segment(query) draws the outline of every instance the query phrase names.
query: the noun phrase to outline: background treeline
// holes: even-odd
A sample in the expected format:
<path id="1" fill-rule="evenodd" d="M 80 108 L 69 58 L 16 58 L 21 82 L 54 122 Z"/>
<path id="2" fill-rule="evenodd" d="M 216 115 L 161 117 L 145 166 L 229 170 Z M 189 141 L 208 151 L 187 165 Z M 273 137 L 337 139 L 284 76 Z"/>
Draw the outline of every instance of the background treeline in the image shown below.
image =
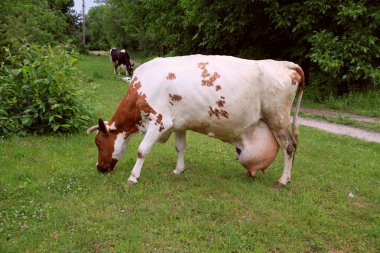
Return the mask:
<path id="1" fill-rule="evenodd" d="M 88 14 L 88 45 L 90 49 L 107 49 L 114 46 L 123 46 L 130 50 L 139 50 L 147 54 L 160 55 L 175 55 L 199 53 L 210 54 L 226 54 L 255 59 L 269 58 L 290 60 L 301 64 L 307 75 L 309 81 L 308 96 L 315 100 L 322 100 L 328 96 L 342 95 L 351 91 L 378 90 L 380 85 L 380 46 L 379 42 L 380 2 L 375 0 L 338 0 L 334 1 L 324 0 L 220 0 L 216 1 L 208 0 L 108 0 L 100 2 L 106 5 L 91 8 Z"/>

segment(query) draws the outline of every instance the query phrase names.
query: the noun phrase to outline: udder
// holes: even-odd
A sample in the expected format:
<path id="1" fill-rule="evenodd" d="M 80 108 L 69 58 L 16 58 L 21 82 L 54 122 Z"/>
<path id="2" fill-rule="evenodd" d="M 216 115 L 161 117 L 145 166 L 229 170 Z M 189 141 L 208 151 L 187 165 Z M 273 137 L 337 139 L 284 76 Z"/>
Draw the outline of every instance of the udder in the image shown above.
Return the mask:
<path id="1" fill-rule="evenodd" d="M 264 172 L 274 160 L 279 150 L 279 146 L 272 132 L 269 128 L 265 122 L 260 121 L 251 133 L 248 133 L 243 136 L 242 147 L 243 147 L 238 155 L 238 158 L 240 162 L 245 168 L 247 170 L 247 174 L 251 176 L 255 176 L 257 171 L 261 170 Z"/>

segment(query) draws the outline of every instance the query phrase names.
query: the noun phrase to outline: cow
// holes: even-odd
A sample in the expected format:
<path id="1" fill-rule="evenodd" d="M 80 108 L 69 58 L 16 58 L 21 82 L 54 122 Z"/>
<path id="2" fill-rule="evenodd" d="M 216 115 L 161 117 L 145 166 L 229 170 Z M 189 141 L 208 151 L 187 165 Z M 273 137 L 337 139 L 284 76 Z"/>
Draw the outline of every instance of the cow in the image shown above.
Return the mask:
<path id="1" fill-rule="evenodd" d="M 118 73 L 120 76 L 119 70 L 120 66 L 124 66 L 126 70 L 126 76 L 127 74 L 127 73 L 132 76 L 134 63 L 131 63 L 130 58 L 128 54 L 125 49 L 117 48 L 112 48 L 109 53 L 110 59 L 112 62 L 114 69 L 114 74 Z"/>
<path id="2" fill-rule="evenodd" d="M 87 134 L 98 129 L 95 139 L 98 150 L 97 168 L 101 173 L 113 170 L 117 162 L 121 159 L 128 142 L 134 134 L 139 133 L 145 135 L 137 150 L 137 159 L 127 183 L 134 184 L 138 182 L 144 161 L 155 143 L 167 141 L 173 131 L 175 135 L 175 145 L 178 157 L 174 174 L 180 174 L 185 170 L 184 154 L 186 146 L 186 131 L 190 130 L 207 135 L 233 145 L 239 151 L 238 160 L 252 177 L 260 170 L 264 172 L 274 159 L 280 147 L 284 154 L 284 166 L 282 176 L 274 185 L 276 189 L 289 183 L 298 137 L 298 114 L 304 87 L 304 75 L 301 67 L 292 62 L 269 60 L 250 60 L 227 56 L 190 55 L 155 59 L 143 64 L 136 69 L 128 90 L 109 122 L 99 119 L 98 124 L 88 129 Z M 291 126 L 290 111 L 298 89 L 298 96 Z"/>

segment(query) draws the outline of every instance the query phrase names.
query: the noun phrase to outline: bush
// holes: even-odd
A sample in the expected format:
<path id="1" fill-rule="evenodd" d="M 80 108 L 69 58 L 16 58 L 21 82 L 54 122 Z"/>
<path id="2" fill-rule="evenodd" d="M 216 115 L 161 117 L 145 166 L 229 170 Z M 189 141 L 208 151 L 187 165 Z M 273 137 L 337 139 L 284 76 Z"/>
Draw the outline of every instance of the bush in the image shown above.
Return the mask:
<path id="1" fill-rule="evenodd" d="M 47 47 L 24 45 L 17 49 L 4 48 L 5 62 L 1 62 L 0 69 L 0 136 L 8 136 L 14 134 L 24 135 L 27 133 L 35 133 L 42 134 L 56 132 L 73 132 L 81 129 L 90 118 L 90 114 L 84 103 L 84 99 L 83 92 L 77 88 L 81 79 L 74 65 L 77 60 L 76 56 L 73 52 L 69 53 L 64 47 L 58 46 L 53 48 Z"/>

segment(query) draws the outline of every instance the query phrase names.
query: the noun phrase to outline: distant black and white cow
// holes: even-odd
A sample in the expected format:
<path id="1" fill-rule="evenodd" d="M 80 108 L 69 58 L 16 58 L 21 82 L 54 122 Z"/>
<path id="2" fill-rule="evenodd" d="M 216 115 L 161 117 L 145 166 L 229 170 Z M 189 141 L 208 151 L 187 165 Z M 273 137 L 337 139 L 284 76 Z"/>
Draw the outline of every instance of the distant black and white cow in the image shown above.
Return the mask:
<path id="1" fill-rule="evenodd" d="M 119 67 L 123 65 L 127 72 L 132 76 L 133 72 L 133 68 L 134 64 L 130 62 L 130 58 L 128 54 L 125 49 L 117 48 L 112 48 L 110 51 L 109 55 L 114 67 L 114 71 L 115 75 L 116 73 L 120 74 L 118 70 Z"/>

